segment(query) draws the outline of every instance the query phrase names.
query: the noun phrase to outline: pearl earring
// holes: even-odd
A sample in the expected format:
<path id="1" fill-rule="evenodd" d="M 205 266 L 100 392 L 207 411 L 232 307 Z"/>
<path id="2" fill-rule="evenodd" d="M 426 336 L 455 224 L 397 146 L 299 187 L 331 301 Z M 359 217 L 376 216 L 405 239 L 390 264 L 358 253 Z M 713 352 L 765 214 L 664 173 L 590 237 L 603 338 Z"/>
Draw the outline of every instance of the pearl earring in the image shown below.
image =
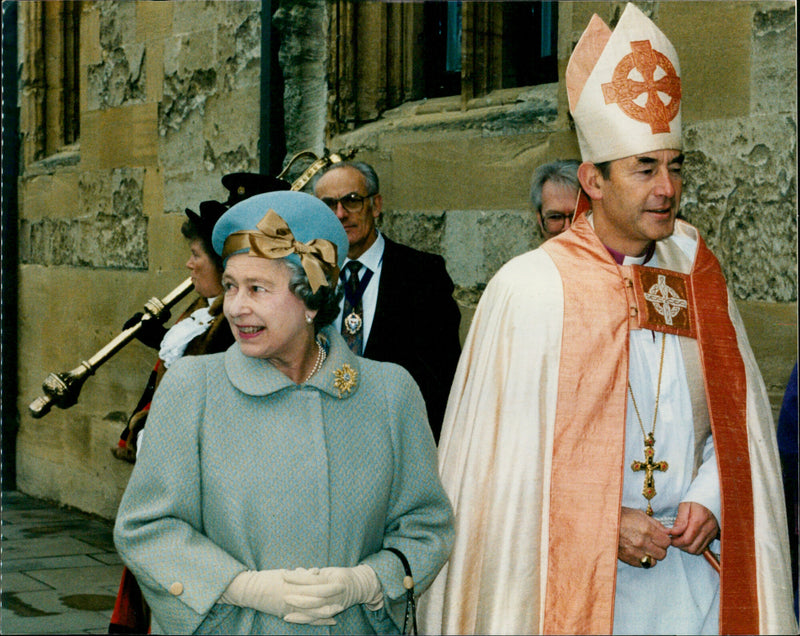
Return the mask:
<path id="1" fill-rule="evenodd" d="M 306 314 L 305 319 L 308 324 L 312 324 L 314 319 L 313 318 L 312 316 Z"/>

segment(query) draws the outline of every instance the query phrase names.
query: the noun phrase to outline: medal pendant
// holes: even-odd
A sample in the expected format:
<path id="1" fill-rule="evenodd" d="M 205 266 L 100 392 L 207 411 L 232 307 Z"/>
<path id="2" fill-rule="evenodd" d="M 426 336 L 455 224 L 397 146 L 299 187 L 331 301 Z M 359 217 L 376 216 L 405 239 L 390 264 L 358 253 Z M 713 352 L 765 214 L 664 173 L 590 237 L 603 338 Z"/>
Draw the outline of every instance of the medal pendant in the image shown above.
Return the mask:
<path id="1" fill-rule="evenodd" d="M 344 318 L 344 323 L 347 333 L 351 335 L 355 335 L 361 330 L 362 326 L 362 317 L 354 312 Z"/>

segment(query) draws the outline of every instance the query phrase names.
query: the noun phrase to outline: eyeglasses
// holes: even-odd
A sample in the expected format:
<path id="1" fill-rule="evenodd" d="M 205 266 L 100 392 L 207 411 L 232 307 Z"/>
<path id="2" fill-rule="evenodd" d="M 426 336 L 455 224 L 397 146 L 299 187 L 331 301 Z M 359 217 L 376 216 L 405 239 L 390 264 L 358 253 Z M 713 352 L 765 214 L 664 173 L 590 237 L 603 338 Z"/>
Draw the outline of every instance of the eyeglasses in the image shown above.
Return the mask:
<path id="1" fill-rule="evenodd" d="M 551 233 L 560 232 L 565 226 L 567 219 L 571 219 L 572 215 L 570 214 L 552 213 L 554 214 L 548 214 L 543 216 L 543 224 L 546 230 Z"/>
<path id="2" fill-rule="evenodd" d="M 347 213 L 355 213 L 359 212 L 363 209 L 364 201 L 375 195 L 361 196 L 355 192 L 351 192 L 338 199 L 329 197 L 322 197 L 321 201 L 327 205 L 335 213 L 340 203 Z"/>

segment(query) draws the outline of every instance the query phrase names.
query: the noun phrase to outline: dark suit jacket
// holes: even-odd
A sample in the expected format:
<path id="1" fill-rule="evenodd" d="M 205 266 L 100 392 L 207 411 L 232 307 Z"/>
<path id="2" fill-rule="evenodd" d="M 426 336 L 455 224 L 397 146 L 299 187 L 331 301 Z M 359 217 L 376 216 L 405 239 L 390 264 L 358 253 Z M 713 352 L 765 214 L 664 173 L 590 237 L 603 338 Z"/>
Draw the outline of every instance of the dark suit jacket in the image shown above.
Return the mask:
<path id="1" fill-rule="evenodd" d="M 392 241 L 384 235 L 385 246 L 375 314 L 363 356 L 373 360 L 394 362 L 408 370 L 419 386 L 426 404 L 431 428 L 437 443 L 449 393 L 461 350 L 459 337 L 460 311 L 453 297 L 454 286 L 441 256 L 423 252 Z"/>

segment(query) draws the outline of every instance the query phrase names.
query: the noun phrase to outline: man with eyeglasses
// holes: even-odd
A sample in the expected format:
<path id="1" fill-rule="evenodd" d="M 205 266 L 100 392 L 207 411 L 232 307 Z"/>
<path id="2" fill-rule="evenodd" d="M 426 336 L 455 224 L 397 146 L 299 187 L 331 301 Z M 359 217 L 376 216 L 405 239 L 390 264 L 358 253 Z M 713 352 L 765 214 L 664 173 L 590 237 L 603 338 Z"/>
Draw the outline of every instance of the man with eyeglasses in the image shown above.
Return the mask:
<path id="1" fill-rule="evenodd" d="M 539 227 L 545 240 L 552 238 L 569 228 L 575 211 L 580 185 L 577 174 L 579 164 L 578 160 L 558 160 L 539 166 L 533 173 L 530 195 L 531 206 L 536 215 Z"/>
<path id="2" fill-rule="evenodd" d="M 430 427 L 437 443 L 450 388 L 460 353 L 460 312 L 453 296 L 454 286 L 441 256 L 423 252 L 393 241 L 380 232 L 376 225 L 383 208 L 378 176 L 372 166 L 363 162 L 343 162 L 334 164 L 320 174 L 314 185 L 314 193 L 333 210 L 342 223 L 349 239 L 349 250 L 341 275 L 344 292 L 341 312 L 335 323 L 353 351 L 370 359 L 397 363 L 405 368 L 418 384 L 426 405 Z"/>

